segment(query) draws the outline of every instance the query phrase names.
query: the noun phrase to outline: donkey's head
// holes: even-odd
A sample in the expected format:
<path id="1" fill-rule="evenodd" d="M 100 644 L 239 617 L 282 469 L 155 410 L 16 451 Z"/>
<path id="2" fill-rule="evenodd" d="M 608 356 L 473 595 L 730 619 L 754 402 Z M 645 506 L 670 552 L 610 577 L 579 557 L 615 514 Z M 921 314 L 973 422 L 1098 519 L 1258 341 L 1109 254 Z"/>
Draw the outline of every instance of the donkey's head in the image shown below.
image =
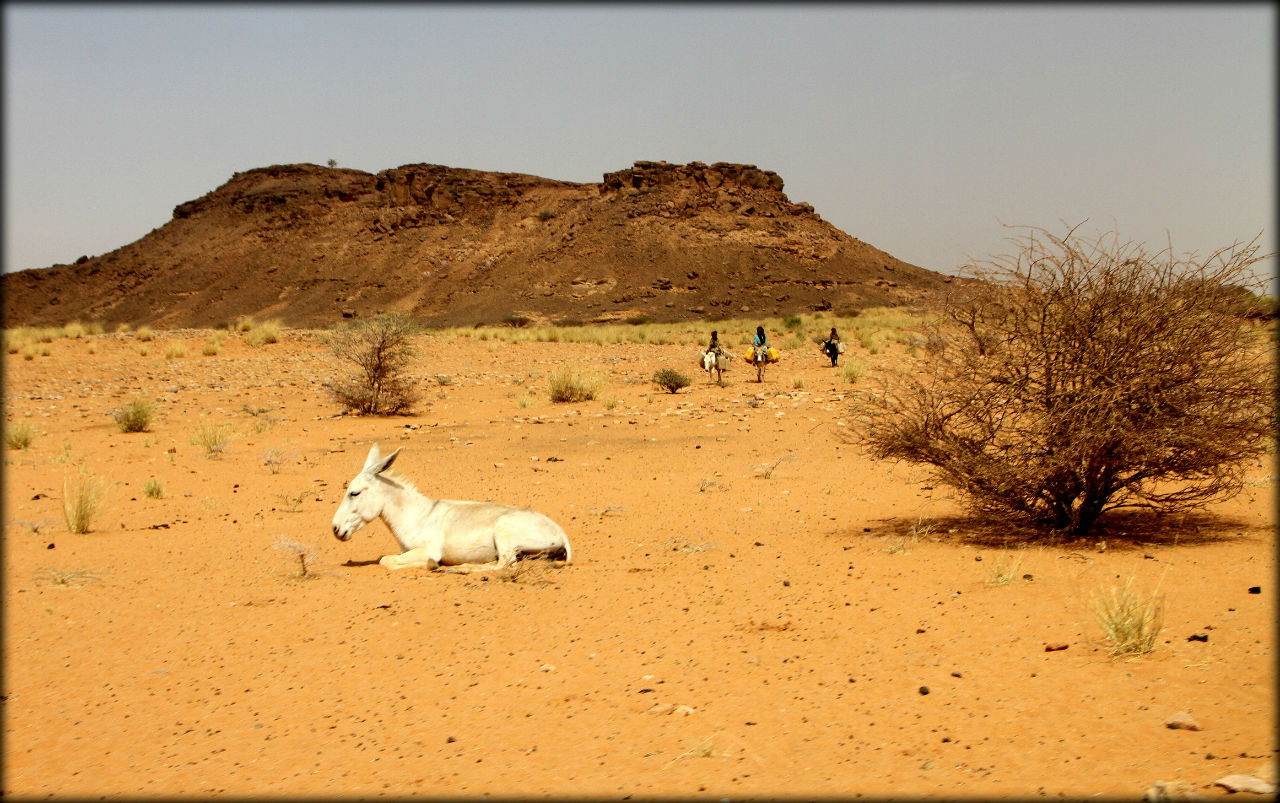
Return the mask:
<path id="1" fill-rule="evenodd" d="M 333 534 L 340 540 L 346 541 L 361 527 L 381 515 L 387 499 L 387 493 L 394 486 L 390 481 L 378 476 L 392 464 L 401 450 L 397 449 L 385 458 L 381 457 L 378 445 L 373 444 L 362 469 L 349 484 L 332 521 Z"/>

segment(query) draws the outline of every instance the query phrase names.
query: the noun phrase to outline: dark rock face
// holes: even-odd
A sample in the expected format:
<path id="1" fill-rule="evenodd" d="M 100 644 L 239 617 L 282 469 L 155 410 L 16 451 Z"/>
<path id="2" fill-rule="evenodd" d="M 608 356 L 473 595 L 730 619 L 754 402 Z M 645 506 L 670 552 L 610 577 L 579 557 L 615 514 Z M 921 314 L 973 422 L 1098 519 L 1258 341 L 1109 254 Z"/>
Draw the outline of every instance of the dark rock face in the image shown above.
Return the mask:
<path id="1" fill-rule="evenodd" d="M 5 326 L 56 325 L 73 320 L 165 327 L 213 327 L 244 315 L 279 318 L 290 326 L 328 326 L 350 317 L 399 310 L 434 326 L 493 324 L 511 320 L 604 322 L 640 316 L 659 321 L 772 315 L 925 302 L 950 279 L 899 260 L 823 222 L 810 205 L 788 200 L 781 176 L 753 165 L 695 162 L 683 165 L 642 161 L 588 184 L 427 164 L 407 165 L 375 173 L 307 164 L 279 165 L 236 173 L 223 186 L 174 208 L 172 220 L 141 239 L 107 254 L 3 277 Z"/>

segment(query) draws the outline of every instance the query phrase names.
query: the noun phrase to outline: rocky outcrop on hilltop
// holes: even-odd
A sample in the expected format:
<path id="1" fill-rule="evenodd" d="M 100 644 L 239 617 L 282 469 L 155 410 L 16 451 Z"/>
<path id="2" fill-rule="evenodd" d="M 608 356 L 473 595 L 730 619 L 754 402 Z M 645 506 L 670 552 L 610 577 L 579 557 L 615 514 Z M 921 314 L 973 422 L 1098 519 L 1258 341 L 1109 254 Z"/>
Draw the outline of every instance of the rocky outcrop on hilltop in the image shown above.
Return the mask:
<path id="1" fill-rule="evenodd" d="M 918 303 L 934 295 L 949 279 L 899 260 L 829 225 L 808 204 L 788 200 L 781 176 L 749 164 L 640 162 L 588 184 L 419 163 L 371 173 L 309 164 L 280 165 L 240 172 L 209 194 L 176 206 L 171 220 L 139 240 L 103 255 L 3 277 L 5 326 L 60 324 L 74 319 L 164 327 L 218 326 L 244 315 L 278 318 L 291 326 L 327 326 L 343 319 L 389 311 L 406 312 L 433 326 L 534 322 L 710 319 Z"/>

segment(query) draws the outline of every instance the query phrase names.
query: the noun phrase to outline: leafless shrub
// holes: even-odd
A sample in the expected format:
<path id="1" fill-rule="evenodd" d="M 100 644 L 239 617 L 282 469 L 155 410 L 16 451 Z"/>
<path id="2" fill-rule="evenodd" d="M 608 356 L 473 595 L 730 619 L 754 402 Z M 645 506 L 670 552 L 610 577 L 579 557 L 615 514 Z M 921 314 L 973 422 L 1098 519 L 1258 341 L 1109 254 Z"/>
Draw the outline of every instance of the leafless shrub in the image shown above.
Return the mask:
<path id="1" fill-rule="evenodd" d="M 331 345 L 334 354 L 342 361 L 354 364 L 359 371 L 356 377 L 331 384 L 329 389 L 334 398 L 349 410 L 361 414 L 386 415 L 406 413 L 421 396 L 404 373 L 415 351 L 410 339 L 414 329 L 410 319 L 402 314 L 386 314 L 371 320 L 363 321 L 334 335 Z"/>
<path id="2" fill-rule="evenodd" d="M 771 463 L 758 464 L 753 470 L 753 476 L 757 478 L 770 479 L 776 470 L 782 463 L 795 458 L 795 453 L 789 453 L 780 457 Z"/>
<path id="3" fill-rule="evenodd" d="M 78 587 L 101 581 L 101 577 L 92 571 L 84 569 L 72 571 L 61 570 L 51 567 L 44 567 L 39 569 L 33 574 L 33 578 L 37 585 L 45 585 L 63 587 Z"/>
<path id="4" fill-rule="evenodd" d="M 290 450 L 286 452 L 278 448 L 270 448 L 263 454 L 262 461 L 263 465 L 269 469 L 270 473 L 275 474 L 279 474 L 286 462 L 297 460 L 299 456 L 298 450 Z"/>
<path id="5" fill-rule="evenodd" d="M 288 538 L 283 535 L 278 534 L 274 547 L 288 554 L 291 560 L 295 560 L 299 578 L 307 578 L 313 576 L 311 567 L 317 555 L 316 550 L 301 543 Z"/>
<path id="6" fill-rule="evenodd" d="M 1270 356 L 1265 340 L 1241 314 L 1241 298 L 1260 283 L 1252 267 L 1267 257 L 1258 255 L 1257 241 L 1234 244 L 1205 256 L 1174 257 L 1171 247 L 1156 253 L 1110 234 L 1085 242 L 1071 230 L 1062 238 L 1033 227 L 1014 241 L 1017 251 L 971 269 L 986 283 L 968 285 L 950 299 L 941 335 L 930 342 L 939 349 L 922 374 L 893 372 L 858 403 L 859 423 L 875 457 L 932 465 L 939 481 L 959 489 L 975 511 L 1075 535 L 1089 535 L 1101 515 L 1118 507 L 1143 507 L 1165 512 L 1194 509 L 1238 493 L 1246 463 L 1264 452 L 1275 418 Z"/>

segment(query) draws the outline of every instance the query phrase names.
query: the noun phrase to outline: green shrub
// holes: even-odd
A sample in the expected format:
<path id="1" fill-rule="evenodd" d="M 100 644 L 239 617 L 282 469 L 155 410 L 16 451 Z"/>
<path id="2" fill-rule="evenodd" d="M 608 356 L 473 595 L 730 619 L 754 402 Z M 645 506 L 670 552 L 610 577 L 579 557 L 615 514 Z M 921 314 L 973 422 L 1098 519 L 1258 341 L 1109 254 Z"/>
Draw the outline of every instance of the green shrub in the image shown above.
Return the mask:
<path id="1" fill-rule="evenodd" d="M 673 394 L 681 389 L 690 385 L 691 381 L 687 376 L 672 368 L 664 368 L 654 373 L 652 381 L 660 387 Z"/>
<path id="2" fill-rule="evenodd" d="M 119 430 L 124 433 L 148 432 L 154 413 L 154 407 L 148 399 L 139 397 L 113 414 Z"/>
<path id="3" fill-rule="evenodd" d="M 145 496 L 152 499 L 158 499 L 163 497 L 164 493 L 162 484 L 157 478 L 151 478 L 144 484 L 143 491 Z"/>

